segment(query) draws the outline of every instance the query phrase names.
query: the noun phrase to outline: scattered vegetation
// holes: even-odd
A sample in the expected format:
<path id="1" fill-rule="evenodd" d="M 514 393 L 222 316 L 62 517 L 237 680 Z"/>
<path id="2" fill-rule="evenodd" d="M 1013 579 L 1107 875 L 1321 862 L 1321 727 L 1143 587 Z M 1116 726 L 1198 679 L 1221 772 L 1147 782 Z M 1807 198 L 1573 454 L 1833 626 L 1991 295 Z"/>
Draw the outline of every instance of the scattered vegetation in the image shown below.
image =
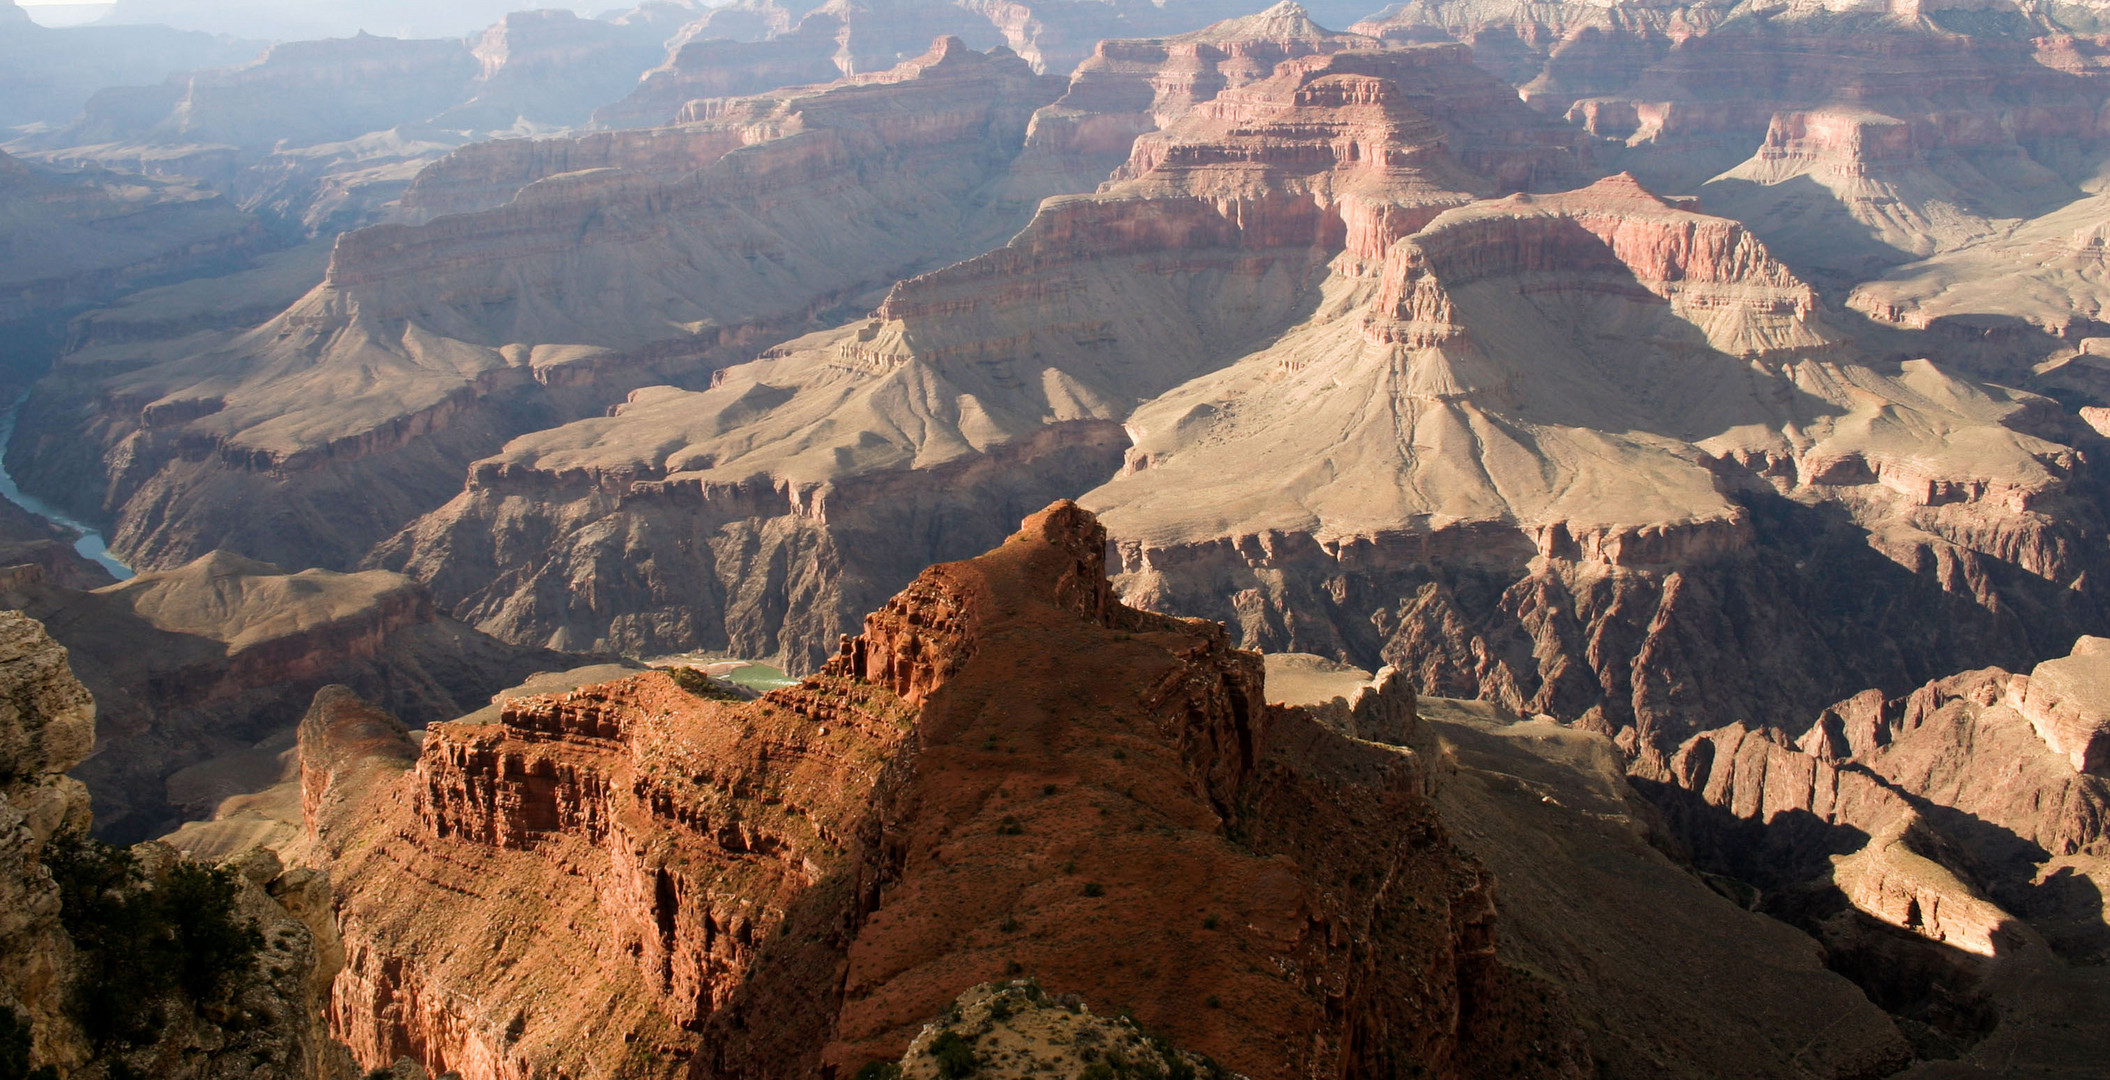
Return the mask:
<path id="1" fill-rule="evenodd" d="M 1218 928 L 1219 924 L 1219 920 L 1216 915 L 1212 914 L 1204 917 L 1202 921 L 1202 927 L 1206 930 L 1214 930 Z"/>
<path id="2" fill-rule="evenodd" d="M 194 1007 L 225 1001 L 236 978 L 254 969 L 265 941 L 254 925 L 235 911 L 236 885 L 231 871 L 181 861 L 160 881 L 148 884 L 130 852 L 76 833 L 59 835 L 46 847 L 44 860 L 60 890 L 60 918 L 81 956 L 69 1006 L 86 1035 L 99 1047 L 141 1044 L 157 1038 L 166 1018 L 156 1003 L 178 994 Z"/>
<path id="3" fill-rule="evenodd" d="M 1086 883 L 1083 889 L 1083 895 L 1087 897 L 1100 897 L 1104 895 L 1104 886 L 1096 882 Z"/>
<path id="4" fill-rule="evenodd" d="M 874 1060 L 861 1067 L 854 1075 L 853 1080 L 900 1080 L 902 1070 L 898 1063 Z"/>
<path id="5" fill-rule="evenodd" d="M 749 700 L 748 696 L 715 680 L 701 669 L 687 666 L 675 666 L 665 669 L 667 673 L 682 690 L 694 696 L 708 700 L 739 702 Z"/>
<path id="6" fill-rule="evenodd" d="M 1021 825 L 1013 815 L 1004 815 L 996 831 L 1000 835 L 1020 835 L 1024 831 Z"/>

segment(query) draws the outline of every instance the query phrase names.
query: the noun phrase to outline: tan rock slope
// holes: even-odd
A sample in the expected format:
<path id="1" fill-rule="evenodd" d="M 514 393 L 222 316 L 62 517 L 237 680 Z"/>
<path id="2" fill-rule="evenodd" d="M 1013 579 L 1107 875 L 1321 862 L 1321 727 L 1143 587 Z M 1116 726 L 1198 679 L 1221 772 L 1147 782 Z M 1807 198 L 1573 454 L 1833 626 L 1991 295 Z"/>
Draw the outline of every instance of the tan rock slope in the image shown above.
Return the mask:
<path id="1" fill-rule="evenodd" d="M 1004 517 L 1113 473 L 1128 438 L 1119 423 L 1138 404 L 1232 360 L 1334 303 L 1322 282 L 1374 280 L 1388 244 L 1470 198 L 1573 169 L 1572 148 L 1454 46 L 1299 56 L 1266 80 L 1223 93 L 1139 141 L 1119 178 L 1095 195 L 1050 198 L 1019 237 L 984 256 L 897 284 L 870 321 L 801 338 L 720 375 L 710 391 L 642 390 L 610 415 L 523 437 L 473 468 L 463 494 L 378 550 L 378 561 L 429 582 L 456 614 L 507 639 L 652 652 L 706 646 L 811 668 L 847 621 L 929 560 L 995 541 Z M 610 558 L 619 536 L 635 569 L 588 592 L 550 587 Z"/>
<path id="2" fill-rule="evenodd" d="M 340 238 L 324 282 L 276 318 L 243 333 L 86 351 L 69 357 L 25 416 L 14 459 L 23 482 L 91 515 L 114 517 L 113 546 L 144 566 L 173 566 L 219 546 L 296 565 L 349 566 L 374 542 L 455 490 L 463 464 L 522 430 L 600 411 L 639 384 L 704 380 L 713 366 L 820 322 L 829 310 L 906 273 L 981 250 L 1009 233 L 1031 208 L 987 201 L 983 194 L 1016 152 L 1030 113 L 1055 95 L 1012 56 L 973 53 L 951 39 L 889 74 L 718 104 L 711 116 L 657 141 L 691 143 L 681 154 L 660 153 L 653 140 L 585 143 L 579 170 L 545 176 L 535 162 L 561 160 L 572 150 L 522 142 L 491 148 L 466 175 L 514 168 L 519 194 L 495 209 L 355 232 Z"/>
<path id="3" fill-rule="evenodd" d="M 696 698 L 660 673 L 509 704 L 495 721 L 434 725 L 417 751 L 386 716 L 345 693 L 321 694 L 302 734 L 303 775 L 318 852 L 336 882 L 349 966 L 336 984 L 334 1028 L 368 1067 L 403 1055 L 468 1076 L 803 1076 L 895 1060 L 966 989 L 1023 972 L 1053 995 L 1076 994 L 1250 1077 L 1411 1072 L 1440 1076 L 1588 1076 L 1591 1062 L 1555 991 L 1498 959 L 1493 881 L 1452 848 L 1426 797 L 1421 753 L 1343 737 L 1301 709 L 1267 706 L 1260 657 L 1233 649 L 1219 626 L 1137 612 L 1116 602 L 1104 574 L 1105 535 L 1087 513 L 1059 503 L 988 556 L 931 568 L 869 620 L 821 674 L 751 704 Z"/>
<path id="4" fill-rule="evenodd" d="M 0 611 L 0 1008 L 10 1035 L 23 1037 L 29 1065 L 79 1077 L 151 1076 L 182 1080 L 261 1075 L 302 1080 L 336 1080 L 349 1074 L 349 1059 L 324 1028 L 322 1004 L 342 959 L 330 917 L 328 880 L 313 870 L 286 870 L 269 852 L 253 851 L 228 864 L 232 918 L 259 931 L 259 963 L 234 974 L 213 1000 L 197 1001 L 180 992 L 144 997 L 144 974 L 125 971 L 130 1005 L 159 1029 L 151 1038 L 128 1045 L 92 1037 L 73 1004 L 78 986 L 107 962 L 91 950 L 117 948 L 105 936 L 75 940 L 84 918 L 112 919 L 111 911 L 92 917 L 68 906 L 89 900 L 81 881 L 57 865 L 91 822 L 87 790 L 63 772 L 87 755 L 95 738 L 95 701 L 69 671 L 67 652 L 32 618 Z M 97 885 L 129 891 L 170 887 L 178 861 L 166 846 L 142 843 L 130 851 L 138 882 L 97 881 Z M 118 917 L 140 918 L 136 906 Z"/>
<path id="5" fill-rule="evenodd" d="M 0 602 L 43 620 L 72 653 L 74 668 L 96 695 L 103 716 L 96 753 L 74 771 L 94 792 L 102 834 L 127 841 L 159 836 L 183 819 L 209 816 L 220 799 L 259 787 L 242 763 L 268 770 L 273 751 L 258 754 L 251 748 L 292 730 L 317 687 L 347 683 L 418 721 L 460 715 L 532 672 L 573 667 L 577 658 L 505 645 L 436 614 L 422 589 L 398 575 L 377 571 L 349 575 L 316 570 L 293 573 L 218 552 L 171 571 L 151 573 L 88 592 L 51 582 L 34 565 L 8 568 Z M 224 762 L 223 777 L 205 765 Z"/>

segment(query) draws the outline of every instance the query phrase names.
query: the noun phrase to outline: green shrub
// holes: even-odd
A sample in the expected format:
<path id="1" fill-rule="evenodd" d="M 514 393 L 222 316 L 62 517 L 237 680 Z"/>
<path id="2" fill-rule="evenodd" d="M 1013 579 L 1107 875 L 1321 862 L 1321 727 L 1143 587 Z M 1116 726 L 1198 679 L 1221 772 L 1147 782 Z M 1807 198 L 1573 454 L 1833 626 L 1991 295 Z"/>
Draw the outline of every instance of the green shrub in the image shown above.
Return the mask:
<path id="1" fill-rule="evenodd" d="M 60 920 L 78 950 L 80 963 L 69 1006 L 88 1037 L 99 1047 L 147 1042 L 157 1037 L 165 1017 L 149 1005 L 178 992 L 193 1006 L 224 1000 L 235 978 L 254 969 L 264 940 L 253 924 L 234 910 L 236 887 L 232 871 L 179 862 L 159 884 L 149 888 L 129 851 L 76 834 L 61 834 L 45 847 L 44 861 L 60 890 Z"/>
<path id="2" fill-rule="evenodd" d="M 876 1060 L 867 1063 L 854 1074 L 853 1080 L 900 1080 L 902 1071 L 898 1063 Z"/>
<path id="3" fill-rule="evenodd" d="M 977 1064 L 972 1046 L 960 1033 L 948 1031 L 940 1035 L 932 1044 L 929 1052 L 936 1062 L 940 1076 L 946 1080 L 958 1080 L 973 1075 L 977 1069 Z"/>

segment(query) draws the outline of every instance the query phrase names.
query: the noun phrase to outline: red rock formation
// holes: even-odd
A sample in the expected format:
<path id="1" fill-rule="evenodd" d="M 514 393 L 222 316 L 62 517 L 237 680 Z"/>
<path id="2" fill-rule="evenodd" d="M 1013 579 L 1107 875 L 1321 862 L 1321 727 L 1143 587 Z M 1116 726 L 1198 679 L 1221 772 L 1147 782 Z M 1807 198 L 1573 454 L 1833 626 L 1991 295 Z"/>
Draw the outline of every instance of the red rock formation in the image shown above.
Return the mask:
<path id="1" fill-rule="evenodd" d="M 372 789 L 313 821 L 335 881 L 350 965 L 336 987 L 335 1024 L 366 1064 L 406 1054 L 473 1079 L 543 1075 L 845 1076 L 867 1061 L 897 1058 L 921 1025 L 969 986 L 1024 969 L 1051 991 L 1124 1004 L 1145 1024 L 1248 1075 L 1371 1074 L 1416 1066 L 1435 1076 L 1574 1075 L 1588 1066 L 1560 1018 L 1492 957 L 1492 882 L 1452 852 L 1426 800 L 1415 754 L 1346 740 L 1301 710 L 1266 706 L 1259 657 L 1233 649 L 1219 627 L 1132 611 L 1113 600 L 1104 572 L 1105 534 L 1087 513 L 1059 503 L 982 559 L 933 567 L 847 639 L 822 673 L 752 704 L 696 699 L 659 673 L 509 705 L 497 723 L 435 725 L 409 772 L 374 762 Z M 332 770 L 332 793 L 379 723 L 349 700 L 321 700 L 303 733 L 303 759 Z"/>

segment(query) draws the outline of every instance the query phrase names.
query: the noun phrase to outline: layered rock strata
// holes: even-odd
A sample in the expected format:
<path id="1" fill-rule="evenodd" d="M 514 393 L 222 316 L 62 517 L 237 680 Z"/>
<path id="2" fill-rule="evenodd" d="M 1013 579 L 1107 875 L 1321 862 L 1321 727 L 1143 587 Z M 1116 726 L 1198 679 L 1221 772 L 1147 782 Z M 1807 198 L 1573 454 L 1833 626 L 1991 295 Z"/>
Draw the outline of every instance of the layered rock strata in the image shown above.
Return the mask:
<path id="1" fill-rule="evenodd" d="M 834 317 L 830 311 L 904 274 L 979 250 L 1012 231 L 1031 209 L 981 198 L 1017 150 L 1030 114 L 1056 94 L 1012 56 L 974 53 L 950 39 L 892 74 L 754 100 L 721 102 L 715 118 L 665 140 L 689 144 L 672 162 L 652 142 L 588 140 L 575 153 L 608 163 L 545 176 L 536 163 L 565 159 L 575 148 L 495 146 L 449 176 L 512 170 L 522 187 L 503 207 L 357 231 L 339 239 L 324 282 L 278 317 L 243 333 L 187 339 L 172 356 L 146 345 L 69 357 L 26 410 L 9 459 L 22 483 L 95 519 L 113 519 L 112 546 L 145 567 L 173 566 L 219 546 L 294 565 L 352 565 L 370 544 L 458 489 L 462 466 L 522 431 L 600 411 L 640 384 L 705 381 L 714 366 Z M 270 519 L 239 510 L 249 502 L 281 508 Z"/>
<path id="2" fill-rule="evenodd" d="M 7 327 L 7 341 L 0 345 L 0 378 L 19 386 L 49 359 L 62 337 L 50 323 L 86 306 L 177 277 L 237 265 L 269 245 L 261 223 L 209 190 L 194 184 L 36 166 L 0 152 L 0 290 L 0 327 Z"/>
<path id="3" fill-rule="evenodd" d="M 1432 1076 L 1575 1075 L 1589 1066 L 1579 1035 L 1533 978 L 1498 962 L 1492 880 L 1453 850 L 1427 801 L 1418 753 L 1342 737 L 1301 709 L 1267 706 L 1260 657 L 1233 649 L 1219 627 L 1124 608 L 1105 579 L 1105 535 L 1087 513 L 1059 503 L 984 558 L 931 568 L 842 643 L 822 674 L 748 704 L 693 697 L 660 673 L 508 705 L 496 722 L 434 725 L 417 751 L 376 712 L 344 694 L 320 697 L 303 738 L 304 790 L 321 792 L 310 823 L 339 891 L 348 966 L 336 985 L 335 1028 L 369 1066 L 406 1055 L 471 1078 L 538 1075 L 840 1076 L 903 1055 L 925 1023 L 970 987 L 1024 970 L 1051 994 L 1124 1004 L 1140 1024 L 1251 1077 L 1422 1070 Z"/>
<path id="4" fill-rule="evenodd" d="M 375 571 L 350 576 L 314 570 L 291 574 L 267 565 L 217 553 L 172 571 L 150 573 L 88 592 L 53 582 L 32 565 L 9 569 L 0 601 L 40 618 L 71 651 L 73 666 L 102 706 L 96 753 L 73 771 L 94 793 L 101 834 L 125 842 L 158 836 L 186 818 L 203 818 L 239 788 L 207 781 L 173 793 L 165 784 L 181 770 L 225 757 L 243 755 L 277 733 L 291 732 L 317 687 L 346 682 L 416 721 L 461 715 L 535 671 L 572 667 L 577 658 L 505 645 L 436 614 L 423 590 L 398 575 Z"/>
<path id="5" fill-rule="evenodd" d="M 1871 360 L 1830 327 L 1812 292 L 1740 225 L 1655 197 L 1622 175 L 1573 193 L 1485 202 L 1450 211 L 1390 246 L 1382 273 L 1334 282 L 1327 314 L 1133 412 L 1125 421 L 1134 441 L 1121 476 L 1086 496 L 1118 538 L 1124 594 L 1133 602 L 1228 620 L 1248 645 L 1397 665 L 1431 693 L 1492 699 L 1521 714 L 1548 712 L 1618 736 L 1629 754 L 1662 757 L 1691 733 L 1744 719 L 1792 724 L 1859 685 L 1897 688 L 1973 662 L 2027 663 L 2100 617 L 2082 576 L 2101 556 L 2075 530 L 2092 518 L 2081 449 L 2087 442 L 2042 398 L 1973 381 L 1929 363 Z"/>
<path id="6" fill-rule="evenodd" d="M 2104 75 L 2093 15 L 2081 8 L 2051 9 L 2006 4 L 1863 7 L 1779 4 L 1517 5 L 1438 0 L 1399 5 L 1353 29 L 1394 42 L 1450 38 L 1471 42 L 1482 62 L 1503 73 L 1536 108 L 1563 115 L 1599 137 L 1601 153 L 1662 191 L 1706 190 L 1709 209 L 1743 220 L 1800 271 L 1840 291 L 1902 262 L 2001 233 L 2014 219 L 2042 213 L 2078 195 L 2073 185 L 2106 146 L 2098 114 Z"/>
<path id="7" fill-rule="evenodd" d="M 1064 96 L 1036 113 L 1017 169 L 1026 174 L 1077 172 L 1096 175 L 1093 184 L 1127 161 L 1136 136 L 1167 127 L 1191 109 L 1223 92 L 1271 77 L 1278 62 L 1295 57 L 1379 47 L 1373 38 L 1331 31 L 1314 22 L 1303 7 L 1286 0 L 1265 10 L 1171 37 L 1104 40 L 1075 68 Z"/>
<path id="8" fill-rule="evenodd" d="M 857 610 L 876 604 L 922 562 L 963 554 L 997 540 L 1006 516 L 1115 472 L 1128 437 L 1119 424 L 1138 404 L 1224 364 L 1334 302 L 1319 286 L 1329 280 L 1373 281 L 1388 245 L 1453 205 L 1575 167 L 1570 147 L 1455 46 L 1295 57 L 1269 79 L 1219 94 L 1163 131 L 1138 139 L 1120 180 L 1094 195 L 1050 199 L 1011 243 L 967 262 L 898 283 L 870 321 L 792 341 L 719 376 L 709 391 L 645 390 L 605 417 L 522 438 L 473 468 L 464 493 L 379 549 L 377 561 L 427 581 L 457 615 L 508 639 L 653 652 L 701 647 L 782 658 L 790 670 L 811 670 Z M 619 544 L 632 568 L 587 592 L 550 588 L 612 558 Z"/>

